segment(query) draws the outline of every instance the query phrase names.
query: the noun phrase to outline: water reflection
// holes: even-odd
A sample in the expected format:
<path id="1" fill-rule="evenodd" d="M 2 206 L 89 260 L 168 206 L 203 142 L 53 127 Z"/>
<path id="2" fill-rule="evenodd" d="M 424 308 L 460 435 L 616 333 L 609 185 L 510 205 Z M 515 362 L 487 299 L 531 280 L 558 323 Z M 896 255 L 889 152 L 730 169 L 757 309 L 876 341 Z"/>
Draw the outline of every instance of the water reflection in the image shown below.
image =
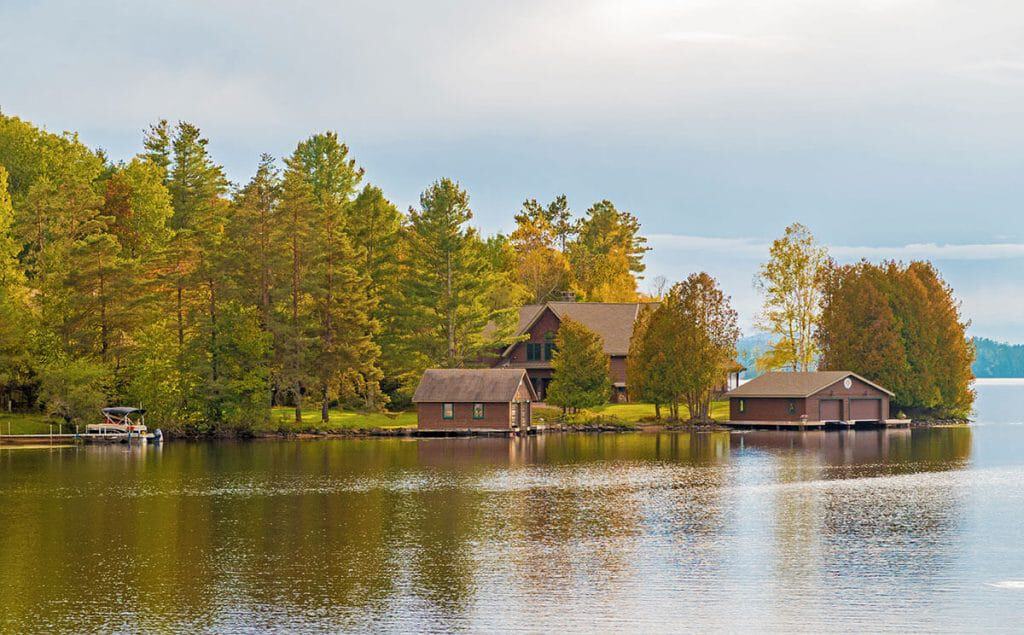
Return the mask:
<path id="1" fill-rule="evenodd" d="M 0 630 L 164 630 L 309 629 L 490 630 L 512 626 L 530 630 L 671 630 L 670 626 L 833 630 L 837 615 L 856 620 L 854 607 L 887 606 L 886 618 L 866 610 L 862 628 L 902 624 L 942 589 L 957 588 L 971 502 L 979 499 L 969 478 L 975 431 L 965 427 L 884 431 L 551 435 L 517 439 L 390 439 L 166 445 L 162 450 L 97 447 L 0 453 Z M 901 604 L 892 602 L 892 589 L 900 588 Z M 779 597 L 801 597 L 801 602 L 778 602 Z"/>

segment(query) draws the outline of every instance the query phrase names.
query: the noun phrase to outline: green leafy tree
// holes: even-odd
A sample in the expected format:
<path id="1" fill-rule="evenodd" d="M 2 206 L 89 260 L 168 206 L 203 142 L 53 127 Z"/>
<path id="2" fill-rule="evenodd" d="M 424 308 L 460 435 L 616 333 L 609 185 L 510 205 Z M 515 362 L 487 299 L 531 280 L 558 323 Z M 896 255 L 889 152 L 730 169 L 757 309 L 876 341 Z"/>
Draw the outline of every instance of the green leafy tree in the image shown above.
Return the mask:
<path id="1" fill-rule="evenodd" d="M 677 376 L 679 392 L 687 406 L 691 421 L 709 421 L 711 400 L 715 389 L 723 383 L 728 369 L 736 356 L 736 344 L 740 334 L 737 324 L 737 314 L 713 277 L 701 271 L 672 287 L 665 301 L 666 310 L 673 316 L 674 325 L 670 354 L 682 362 Z"/>
<path id="2" fill-rule="evenodd" d="M 95 420 L 100 416 L 100 411 L 106 404 L 106 392 L 111 378 L 108 367 L 85 358 L 54 360 L 43 367 L 41 374 L 40 399 L 45 406 L 47 414 L 68 424 L 82 425 Z"/>
<path id="3" fill-rule="evenodd" d="M 823 282 L 822 277 L 829 265 L 827 249 L 818 245 L 809 229 L 798 222 L 786 228 L 784 236 L 774 241 L 770 249 L 770 259 L 761 268 L 756 281 L 757 286 L 764 296 L 764 306 L 758 318 L 758 326 L 774 336 L 773 347 L 757 361 L 759 370 L 766 371 L 786 368 L 795 371 L 807 371 L 813 368 L 817 354 L 815 331 L 819 316 Z"/>
<path id="4" fill-rule="evenodd" d="M 0 164 L 0 400 L 0 406 L 11 411 L 15 391 L 28 382 L 32 371 L 32 357 L 30 353 L 30 331 L 32 317 L 28 300 L 26 282 L 18 258 L 20 247 L 13 235 L 14 211 L 8 191 L 8 174 L 5 168 Z"/>
<path id="5" fill-rule="evenodd" d="M 544 209 L 540 208 L 537 212 L 520 213 L 516 217 L 516 228 L 510 236 L 510 242 L 514 255 L 515 282 L 524 289 L 529 303 L 541 303 L 563 295 L 569 288 L 569 264 L 564 254 L 557 246 L 560 238 L 556 230 L 552 225 Z M 531 200 L 524 203 L 524 209 L 529 209 L 529 205 L 536 202 Z"/>
<path id="6" fill-rule="evenodd" d="M 579 322 L 567 317 L 560 324 L 556 338 L 556 351 L 552 360 L 553 378 L 546 395 L 547 403 L 562 407 L 564 411 L 574 412 L 579 409 L 596 406 L 606 403 L 611 390 L 609 371 L 609 356 L 604 352 L 602 338 Z"/>

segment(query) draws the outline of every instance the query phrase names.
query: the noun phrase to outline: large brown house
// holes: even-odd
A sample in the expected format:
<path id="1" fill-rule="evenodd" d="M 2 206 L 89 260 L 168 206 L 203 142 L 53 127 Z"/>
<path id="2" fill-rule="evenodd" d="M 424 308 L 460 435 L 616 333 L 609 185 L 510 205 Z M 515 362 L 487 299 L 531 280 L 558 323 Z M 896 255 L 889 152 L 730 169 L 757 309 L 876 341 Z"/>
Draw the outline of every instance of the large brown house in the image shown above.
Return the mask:
<path id="1" fill-rule="evenodd" d="M 764 374 L 729 392 L 730 420 L 742 422 L 884 422 L 889 416 L 889 405 L 892 392 L 849 371 L 820 371 L 816 372 L 773 372 Z"/>
<path id="2" fill-rule="evenodd" d="M 531 403 L 538 399 L 523 369 L 431 369 L 425 371 L 412 399 L 417 407 L 418 428 L 423 429 L 465 429 L 498 430 L 527 429 L 532 423 Z"/>
<path id="3" fill-rule="evenodd" d="M 627 376 L 627 356 L 635 322 L 645 303 L 548 302 L 544 304 L 527 305 L 520 309 L 516 337 L 524 339 L 507 347 L 494 365 L 501 368 L 521 368 L 526 370 L 537 396 L 542 402 L 553 375 L 551 362 L 555 347 L 555 338 L 562 320 L 567 317 L 579 322 L 602 338 L 605 353 L 609 356 L 614 401 L 628 400 Z M 738 385 L 740 372 L 745 369 L 737 364 L 729 373 L 727 389 Z"/>

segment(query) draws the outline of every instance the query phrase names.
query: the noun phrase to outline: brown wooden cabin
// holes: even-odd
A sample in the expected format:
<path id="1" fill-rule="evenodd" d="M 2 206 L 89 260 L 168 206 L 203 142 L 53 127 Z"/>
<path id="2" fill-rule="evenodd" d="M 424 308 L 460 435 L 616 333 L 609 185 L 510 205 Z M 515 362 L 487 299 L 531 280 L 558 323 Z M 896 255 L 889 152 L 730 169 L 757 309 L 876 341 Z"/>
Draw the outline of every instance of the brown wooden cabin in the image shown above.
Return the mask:
<path id="1" fill-rule="evenodd" d="M 883 422 L 889 418 L 889 408 L 892 392 L 849 371 L 820 371 L 816 372 L 772 372 L 762 375 L 727 393 L 730 404 L 730 420 L 741 422 Z"/>
<path id="2" fill-rule="evenodd" d="M 431 369 L 424 372 L 412 400 L 416 404 L 418 428 L 428 430 L 508 430 L 527 429 L 532 423 L 532 403 L 538 400 L 524 369 Z"/>
<path id="3" fill-rule="evenodd" d="M 604 351 L 609 357 L 609 366 L 612 389 L 611 402 L 625 402 L 629 400 L 627 381 L 627 357 L 635 323 L 640 312 L 646 307 L 656 308 L 659 303 L 612 303 L 563 301 L 529 305 L 521 307 L 515 337 L 519 340 L 505 348 L 493 363 L 497 368 L 521 368 L 526 370 L 539 400 L 543 401 L 553 376 L 552 359 L 555 349 L 555 337 L 563 319 L 568 317 L 579 322 L 602 338 Z M 740 374 L 745 368 L 737 363 L 728 369 L 726 383 L 719 392 L 738 386 Z"/>

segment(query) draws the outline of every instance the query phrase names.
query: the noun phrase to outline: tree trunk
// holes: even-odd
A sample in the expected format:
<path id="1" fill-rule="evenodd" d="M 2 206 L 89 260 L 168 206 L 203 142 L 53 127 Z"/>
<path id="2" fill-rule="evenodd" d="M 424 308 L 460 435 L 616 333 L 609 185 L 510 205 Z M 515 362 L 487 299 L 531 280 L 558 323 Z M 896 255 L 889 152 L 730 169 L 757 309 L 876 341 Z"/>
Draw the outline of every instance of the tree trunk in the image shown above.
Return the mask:
<path id="1" fill-rule="evenodd" d="M 321 421 L 325 424 L 329 423 L 329 391 L 326 383 L 323 387 L 323 395 L 321 409 Z"/>
<path id="2" fill-rule="evenodd" d="M 661 408 L 660 403 L 656 402 L 654 404 L 655 412 L 655 416 L 656 420 L 661 420 Z"/>

